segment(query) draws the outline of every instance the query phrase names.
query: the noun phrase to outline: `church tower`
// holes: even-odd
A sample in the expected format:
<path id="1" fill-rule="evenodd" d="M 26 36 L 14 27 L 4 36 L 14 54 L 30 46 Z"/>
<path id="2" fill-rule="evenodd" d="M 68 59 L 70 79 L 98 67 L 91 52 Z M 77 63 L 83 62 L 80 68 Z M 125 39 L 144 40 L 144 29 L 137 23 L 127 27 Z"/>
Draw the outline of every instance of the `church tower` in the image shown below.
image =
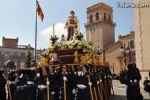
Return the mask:
<path id="1" fill-rule="evenodd" d="M 96 4 L 87 8 L 87 22 L 85 26 L 86 28 L 86 38 L 87 40 L 92 42 L 94 47 L 96 48 L 94 49 L 103 49 L 108 46 L 114 43 L 115 43 L 115 24 L 113 22 L 113 12 L 112 7 L 111 7 L 108 5 L 101 2 L 101 3 Z"/>

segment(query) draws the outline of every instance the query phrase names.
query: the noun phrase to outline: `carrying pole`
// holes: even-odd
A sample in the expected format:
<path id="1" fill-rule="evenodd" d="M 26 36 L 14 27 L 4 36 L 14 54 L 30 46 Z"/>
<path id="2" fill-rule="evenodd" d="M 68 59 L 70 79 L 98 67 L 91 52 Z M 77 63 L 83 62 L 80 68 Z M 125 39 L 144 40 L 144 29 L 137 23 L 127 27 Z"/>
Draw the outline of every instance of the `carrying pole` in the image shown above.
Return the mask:
<path id="1" fill-rule="evenodd" d="M 64 100 L 68 100 L 66 98 L 66 80 L 64 78 Z"/>
<path id="2" fill-rule="evenodd" d="M 87 76 L 88 78 L 90 91 L 91 96 L 91 100 L 94 100 L 93 95 L 92 88 L 90 82 L 91 84 L 90 80 L 90 76 Z"/>
<path id="3" fill-rule="evenodd" d="M 9 81 L 7 81 L 7 87 L 8 91 L 9 99 L 12 100 L 12 97 L 10 87 Z"/>
<path id="4" fill-rule="evenodd" d="M 46 78 L 47 82 L 47 100 L 50 100 L 50 95 L 49 86 L 50 82 L 49 84 L 49 80 L 50 79 Z"/>

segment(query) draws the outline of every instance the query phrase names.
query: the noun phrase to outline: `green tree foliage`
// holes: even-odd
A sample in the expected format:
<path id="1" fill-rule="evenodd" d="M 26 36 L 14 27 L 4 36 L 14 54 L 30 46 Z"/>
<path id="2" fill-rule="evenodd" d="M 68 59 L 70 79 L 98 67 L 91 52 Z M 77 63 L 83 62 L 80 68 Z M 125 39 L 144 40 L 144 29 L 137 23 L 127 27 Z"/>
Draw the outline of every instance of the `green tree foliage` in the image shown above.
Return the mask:
<path id="1" fill-rule="evenodd" d="M 26 58 L 26 63 L 25 67 L 28 68 L 32 67 L 31 66 L 31 54 L 29 50 Z"/>

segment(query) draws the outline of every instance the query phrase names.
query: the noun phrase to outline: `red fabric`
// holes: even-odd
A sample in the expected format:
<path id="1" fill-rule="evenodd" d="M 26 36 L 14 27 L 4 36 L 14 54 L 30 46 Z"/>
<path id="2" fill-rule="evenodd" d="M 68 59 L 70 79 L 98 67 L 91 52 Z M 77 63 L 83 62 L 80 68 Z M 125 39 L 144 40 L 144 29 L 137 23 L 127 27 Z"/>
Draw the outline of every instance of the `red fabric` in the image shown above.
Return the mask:
<path id="1" fill-rule="evenodd" d="M 44 15 L 40 6 L 37 0 L 37 12 L 41 20 L 43 21 L 44 17 Z"/>

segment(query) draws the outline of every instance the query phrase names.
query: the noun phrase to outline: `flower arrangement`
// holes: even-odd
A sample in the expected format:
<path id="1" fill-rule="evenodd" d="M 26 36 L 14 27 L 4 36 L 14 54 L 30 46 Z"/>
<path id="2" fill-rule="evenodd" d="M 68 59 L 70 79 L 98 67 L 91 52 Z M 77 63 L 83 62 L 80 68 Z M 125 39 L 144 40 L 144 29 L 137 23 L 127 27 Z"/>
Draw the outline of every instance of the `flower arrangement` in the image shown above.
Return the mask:
<path id="1" fill-rule="evenodd" d="M 51 44 L 54 45 L 58 39 L 58 37 L 56 35 L 52 36 L 51 34 L 50 41 L 51 39 Z"/>
<path id="2" fill-rule="evenodd" d="M 74 38 L 75 36 L 75 38 L 71 40 L 67 41 L 66 42 L 63 35 L 63 39 L 61 38 L 62 39 L 58 42 L 57 43 L 58 38 L 55 34 L 55 36 L 52 36 L 50 37 L 51 43 L 49 46 L 49 49 L 52 50 L 57 49 L 55 48 L 60 49 L 73 49 L 76 48 L 76 49 L 80 48 L 78 49 L 85 48 L 89 50 L 94 50 L 94 47 L 92 46 L 92 42 L 89 42 L 84 39 L 83 38 L 83 34 L 79 33 L 81 34 L 75 34 Z"/>
<path id="3" fill-rule="evenodd" d="M 83 38 L 83 34 L 81 33 L 77 34 L 75 34 L 75 39 L 80 40 L 80 42 Z"/>

